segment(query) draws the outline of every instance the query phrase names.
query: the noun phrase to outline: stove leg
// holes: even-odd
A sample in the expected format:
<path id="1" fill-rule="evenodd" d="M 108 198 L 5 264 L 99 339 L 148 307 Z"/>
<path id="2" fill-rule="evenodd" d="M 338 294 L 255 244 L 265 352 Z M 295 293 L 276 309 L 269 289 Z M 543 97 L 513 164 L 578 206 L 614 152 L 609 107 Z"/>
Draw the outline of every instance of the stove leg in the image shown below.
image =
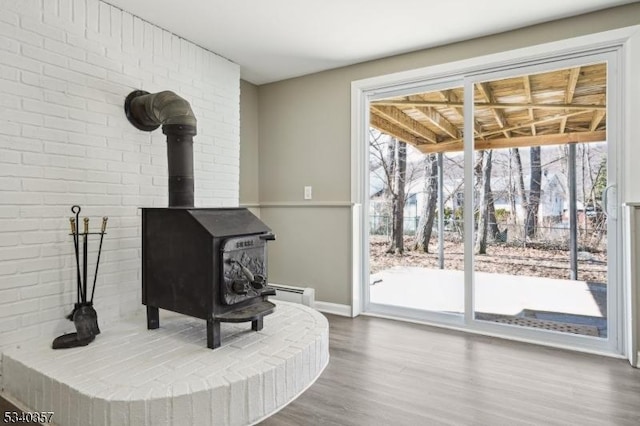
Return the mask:
<path id="1" fill-rule="evenodd" d="M 210 317 L 207 321 L 207 348 L 214 349 L 220 347 L 221 343 L 220 332 L 220 321 L 215 320 Z"/>
<path id="2" fill-rule="evenodd" d="M 258 318 L 260 319 L 253 320 L 252 323 L 252 330 L 255 331 L 259 331 L 263 329 L 263 318 Z"/>
<path id="3" fill-rule="evenodd" d="M 159 308 L 147 305 L 147 328 L 150 329 L 155 329 L 159 328 Z"/>

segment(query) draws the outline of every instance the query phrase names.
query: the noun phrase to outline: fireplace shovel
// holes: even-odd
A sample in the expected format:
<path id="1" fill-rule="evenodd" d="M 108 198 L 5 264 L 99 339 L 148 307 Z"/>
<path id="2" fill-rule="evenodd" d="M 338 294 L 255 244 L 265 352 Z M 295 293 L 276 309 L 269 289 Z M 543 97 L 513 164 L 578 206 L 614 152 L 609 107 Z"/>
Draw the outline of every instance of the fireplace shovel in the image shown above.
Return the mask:
<path id="1" fill-rule="evenodd" d="M 97 323 L 97 314 L 93 306 L 88 305 L 84 305 L 74 310 L 73 321 L 76 328 L 76 332 L 62 335 L 53 340 L 52 349 L 74 348 L 72 347 L 86 346 L 94 340 L 96 335 L 100 333 Z"/>

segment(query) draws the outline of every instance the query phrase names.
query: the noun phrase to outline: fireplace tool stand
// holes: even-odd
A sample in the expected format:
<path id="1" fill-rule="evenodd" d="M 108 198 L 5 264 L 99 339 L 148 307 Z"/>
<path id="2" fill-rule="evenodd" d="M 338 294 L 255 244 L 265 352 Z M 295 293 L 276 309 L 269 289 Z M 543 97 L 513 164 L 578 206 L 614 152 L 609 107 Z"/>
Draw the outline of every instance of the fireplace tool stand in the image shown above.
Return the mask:
<path id="1" fill-rule="evenodd" d="M 79 234 L 79 216 L 81 209 L 77 204 L 70 209 L 76 216 L 69 219 L 73 241 L 76 264 L 77 286 L 76 285 L 77 298 L 72 311 L 66 318 L 74 322 L 76 332 L 62 335 L 53 340 L 52 349 L 59 349 L 85 346 L 92 342 L 100 332 L 97 320 L 97 314 L 93 306 L 93 302 L 102 247 L 108 218 L 103 216 L 101 232 L 89 232 L 89 218 L 83 218 L 84 227 L 83 232 Z M 88 298 L 88 235 L 100 235 L 100 240 L 91 293 L 91 298 Z M 82 237 L 82 262 L 80 262 L 80 237 Z"/>

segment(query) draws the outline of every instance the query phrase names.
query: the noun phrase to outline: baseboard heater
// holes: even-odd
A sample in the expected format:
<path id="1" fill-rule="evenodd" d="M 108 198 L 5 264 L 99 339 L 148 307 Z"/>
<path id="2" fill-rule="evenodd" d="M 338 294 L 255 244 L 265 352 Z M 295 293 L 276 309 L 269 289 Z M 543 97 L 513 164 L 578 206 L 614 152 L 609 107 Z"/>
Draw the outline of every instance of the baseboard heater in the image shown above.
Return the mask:
<path id="1" fill-rule="evenodd" d="M 307 287 L 300 287 L 278 284 L 269 283 L 269 287 L 275 288 L 276 292 L 276 296 L 270 296 L 270 299 L 280 300 L 290 302 L 302 304 L 313 308 L 315 300 L 315 289 Z"/>

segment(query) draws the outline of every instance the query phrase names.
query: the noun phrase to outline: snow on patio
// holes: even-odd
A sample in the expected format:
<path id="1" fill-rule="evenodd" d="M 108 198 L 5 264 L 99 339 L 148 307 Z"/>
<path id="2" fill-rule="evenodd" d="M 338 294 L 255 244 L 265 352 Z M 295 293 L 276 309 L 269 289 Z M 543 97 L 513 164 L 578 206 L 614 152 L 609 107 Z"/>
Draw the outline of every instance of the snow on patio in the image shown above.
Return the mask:
<path id="1" fill-rule="evenodd" d="M 603 316 L 586 281 L 575 281 L 563 279 L 521 276 L 495 273 L 475 272 L 475 310 L 479 312 L 515 316 L 526 310 L 550 312 L 601 318 Z M 460 313 L 464 312 L 464 275 L 463 271 L 397 266 L 371 275 L 370 282 L 382 281 L 370 286 L 370 302 L 431 311 Z"/>

